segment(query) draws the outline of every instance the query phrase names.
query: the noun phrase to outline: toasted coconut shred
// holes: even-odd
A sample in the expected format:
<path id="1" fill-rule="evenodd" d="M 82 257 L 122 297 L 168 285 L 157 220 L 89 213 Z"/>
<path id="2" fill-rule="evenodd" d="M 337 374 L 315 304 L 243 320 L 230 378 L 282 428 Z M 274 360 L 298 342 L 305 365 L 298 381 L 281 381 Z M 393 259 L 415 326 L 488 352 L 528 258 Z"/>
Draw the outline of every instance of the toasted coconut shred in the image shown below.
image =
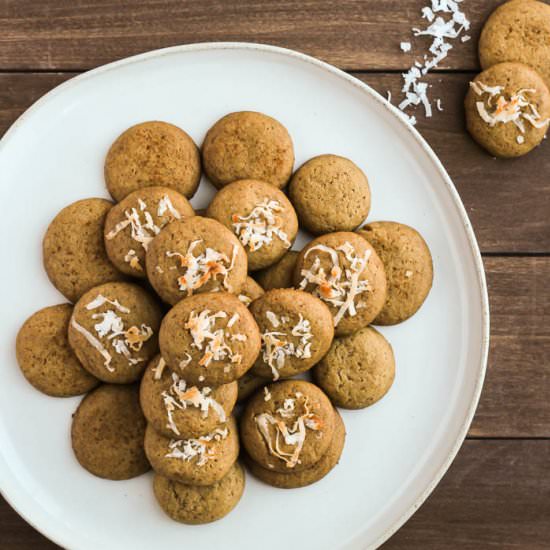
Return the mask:
<path id="1" fill-rule="evenodd" d="M 293 468 L 301 462 L 299 457 L 304 445 L 308 430 L 319 433 L 323 428 L 323 421 L 319 416 L 311 412 L 309 398 L 297 391 L 294 397 L 285 399 L 282 407 L 276 409 L 275 414 L 263 413 L 256 416 L 255 420 L 259 431 L 266 443 L 270 454 L 285 462 L 287 468 Z"/>
<path id="2" fill-rule="evenodd" d="M 169 452 L 164 456 L 167 458 L 173 458 L 182 460 L 188 462 L 197 458 L 196 466 L 202 466 L 212 459 L 216 457 L 216 450 L 212 447 L 215 443 L 226 439 L 229 434 L 229 430 L 226 426 L 225 428 L 218 428 L 206 435 L 198 438 L 179 439 L 172 439 L 169 443 Z"/>
<path id="3" fill-rule="evenodd" d="M 284 244 L 286 248 L 290 248 L 291 244 L 286 233 L 282 229 L 282 221 L 281 217 L 275 214 L 284 210 L 279 201 L 265 198 L 261 203 L 257 204 L 251 212 L 246 216 L 232 215 L 232 223 L 235 233 L 238 237 L 242 245 L 249 248 L 251 252 L 257 251 L 265 245 L 269 245 L 273 240 L 276 235 Z"/>
<path id="4" fill-rule="evenodd" d="M 489 126 L 493 127 L 500 123 L 505 124 L 512 122 L 517 128 L 520 133 L 515 140 L 520 144 L 525 142 L 522 134 L 525 134 L 526 128 L 525 122 L 538 129 L 546 128 L 550 122 L 550 118 L 543 119 L 534 104 L 530 102 L 527 96 L 536 93 L 536 89 L 521 89 L 507 98 L 503 92 L 504 86 L 489 86 L 479 81 L 473 81 L 469 83 L 472 89 L 483 101 L 476 101 L 476 108 L 479 115 Z"/>
<path id="5" fill-rule="evenodd" d="M 280 378 L 280 371 L 284 367 L 286 358 L 292 356 L 302 359 L 311 358 L 311 341 L 313 337 L 311 330 L 311 323 L 300 314 L 298 322 L 292 327 L 290 333 L 279 331 L 267 331 L 261 334 L 262 346 L 262 360 L 271 368 L 274 382 Z M 278 328 L 283 324 L 289 323 L 290 319 L 284 316 L 280 317 L 270 311 L 266 311 L 266 317 L 274 329 Z"/>
<path id="6" fill-rule="evenodd" d="M 238 299 L 246 306 L 248 307 L 251 304 L 252 300 L 250 297 L 244 294 L 240 294 L 239 296 L 238 294 Z"/>
<path id="7" fill-rule="evenodd" d="M 146 360 L 144 358 L 131 356 L 133 352 L 139 352 L 146 341 L 150 339 L 153 334 L 152 328 L 142 323 L 140 327 L 134 325 L 126 329 L 123 320 L 115 311 L 125 314 L 131 313 L 129 309 L 122 305 L 116 300 L 110 300 L 99 293 L 96 298 L 87 304 L 85 309 L 92 311 L 106 304 L 114 307 L 105 311 L 92 314 L 92 318 L 100 321 L 94 325 L 95 335 L 90 332 L 77 322 L 73 316 L 70 324 L 103 356 L 105 368 L 110 372 L 115 372 L 114 368 L 111 364 L 112 356 L 103 344 L 102 340 L 110 342 L 115 352 L 124 356 L 131 366 Z"/>
<path id="8" fill-rule="evenodd" d="M 165 256 L 178 258 L 179 262 L 179 266 L 174 266 L 170 269 L 185 268 L 185 273 L 177 278 L 178 285 L 180 290 L 187 293 L 188 296 L 211 280 L 216 280 L 220 276 L 225 290 L 231 292 L 232 288 L 228 282 L 228 275 L 234 266 L 238 250 L 237 245 L 233 247 L 231 259 L 226 255 L 208 247 L 207 246 L 204 252 L 196 256 L 193 253 L 196 247 L 204 241 L 200 239 L 191 242 L 185 255 L 178 252 L 167 251 Z"/>
<path id="9" fill-rule="evenodd" d="M 344 244 L 334 249 L 328 246 L 320 244 L 312 247 L 305 253 L 304 260 L 314 251 L 318 252 L 310 268 L 301 270 L 302 279 L 299 285 L 300 290 L 305 290 L 308 285 L 313 285 L 313 294 L 337 309 L 336 315 L 332 318 L 336 327 L 345 315 L 352 317 L 357 314 L 357 310 L 365 305 L 364 301 L 357 300 L 360 295 L 372 290 L 368 279 L 359 279 L 367 267 L 372 252 L 368 249 L 362 257 L 357 256 L 354 248 L 347 240 Z M 327 273 L 321 264 L 320 254 L 326 254 L 332 262 L 331 271 Z M 341 264 L 338 252 L 342 253 L 349 265 L 345 267 Z"/>
<path id="10" fill-rule="evenodd" d="M 160 200 L 157 207 L 157 217 L 163 218 L 159 225 L 155 224 L 152 216 L 149 210 L 147 210 L 147 204 L 142 199 L 138 199 L 139 210 L 134 207 L 124 212 L 125 219 L 116 224 L 114 228 L 106 235 L 106 240 L 111 240 L 119 233 L 129 226 L 131 230 L 131 238 L 135 241 L 141 244 L 144 250 L 147 250 L 149 244 L 154 237 L 170 222 L 175 219 L 181 219 L 181 214 L 172 204 L 169 197 L 165 195 Z M 144 271 L 134 250 L 130 249 L 124 259 L 135 269 L 139 271 Z M 164 215 L 168 212 L 168 216 Z"/>
<path id="11" fill-rule="evenodd" d="M 227 330 L 233 327 L 235 323 L 239 320 L 239 316 L 236 312 L 228 321 L 225 328 L 221 328 L 215 329 L 217 319 L 228 319 L 228 314 L 222 310 L 212 314 L 209 310 L 204 310 L 198 313 L 191 311 L 189 318 L 184 328 L 190 332 L 193 340 L 192 347 L 204 353 L 198 363 L 200 366 L 208 367 L 212 361 L 225 361 L 228 363 L 224 368 L 224 372 L 229 372 L 232 364 L 240 364 L 242 360 L 242 355 L 234 352 L 227 341 L 246 341 L 246 336 L 238 333 L 234 334 Z M 189 355 L 189 363 L 192 358 Z"/>
<path id="12" fill-rule="evenodd" d="M 176 373 L 172 373 L 172 383 L 168 390 L 162 392 L 162 396 L 167 415 L 167 427 L 179 437 L 180 433 L 174 421 L 173 416 L 174 411 L 179 410 L 185 410 L 190 407 L 193 407 L 200 410 L 202 418 L 207 418 L 211 409 L 216 413 L 221 423 L 226 422 L 226 416 L 223 407 L 210 395 L 213 390 L 209 387 L 205 387 L 201 389 L 195 386 L 188 387 L 186 381 L 179 377 Z"/>

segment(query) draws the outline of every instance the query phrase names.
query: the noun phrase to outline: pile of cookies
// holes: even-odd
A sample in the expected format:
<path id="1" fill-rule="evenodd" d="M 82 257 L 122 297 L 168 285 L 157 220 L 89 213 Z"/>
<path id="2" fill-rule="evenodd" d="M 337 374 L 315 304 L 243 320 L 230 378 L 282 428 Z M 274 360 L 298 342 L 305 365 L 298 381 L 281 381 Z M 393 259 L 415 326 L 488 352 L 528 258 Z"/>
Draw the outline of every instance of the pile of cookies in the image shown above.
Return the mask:
<path id="1" fill-rule="evenodd" d="M 479 57 L 483 71 L 471 82 L 465 101 L 465 107 L 467 127 L 474 140 L 494 156 L 501 157 L 517 157 L 528 153 L 541 143 L 545 137 L 550 123 L 550 5 L 536 0 L 511 0 L 498 7 L 488 19 L 482 31 L 479 43 Z"/>
<path id="2" fill-rule="evenodd" d="M 116 204 L 100 198 L 83 199 L 64 208 L 50 223 L 43 241 L 44 266 L 52 284 L 71 302 L 42 309 L 25 321 L 15 345 L 22 374 L 39 390 L 51 396 L 73 396 L 87 393 L 73 416 L 71 438 L 76 459 L 89 472 L 105 479 L 122 480 L 141 475 L 152 467 L 155 472 L 153 490 L 161 508 L 174 520 L 191 524 L 215 521 L 231 511 L 243 494 L 245 479 L 239 455 L 255 476 L 274 487 L 299 488 L 321 480 L 337 463 L 344 447 L 345 425 L 335 406 L 351 409 L 368 407 L 388 393 L 396 374 L 392 346 L 371 324 L 390 325 L 405 321 L 419 309 L 431 288 L 433 273 L 429 248 L 416 230 L 398 222 L 379 221 L 359 227 L 370 211 L 371 196 L 368 178 L 350 159 L 326 154 L 309 160 L 294 173 L 294 146 L 286 127 L 269 116 L 254 112 L 237 112 L 223 117 L 207 132 L 201 152 L 183 130 L 167 122 L 144 122 L 128 129 L 111 145 L 105 160 L 105 183 Z M 195 212 L 188 199 L 196 192 L 203 171 L 218 191 L 202 216 Z M 315 235 L 302 251 L 292 251 L 299 227 Z"/>

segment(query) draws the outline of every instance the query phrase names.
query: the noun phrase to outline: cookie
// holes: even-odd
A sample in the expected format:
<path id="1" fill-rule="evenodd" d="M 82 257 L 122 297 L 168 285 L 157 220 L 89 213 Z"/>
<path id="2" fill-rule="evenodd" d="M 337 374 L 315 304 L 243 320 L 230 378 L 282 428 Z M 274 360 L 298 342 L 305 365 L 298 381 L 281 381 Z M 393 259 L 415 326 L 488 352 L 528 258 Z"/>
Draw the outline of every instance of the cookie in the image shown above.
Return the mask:
<path id="1" fill-rule="evenodd" d="M 245 283 L 238 297 L 243 304 L 248 307 L 253 301 L 265 293 L 262 288 L 255 280 L 248 276 L 247 277 Z"/>
<path id="2" fill-rule="evenodd" d="M 270 184 L 262 181 L 249 179 L 234 182 L 222 188 L 216 195 L 207 209 L 207 216 L 217 220 L 235 234 L 247 252 L 249 270 L 254 271 L 267 267 L 278 261 L 292 245 L 296 237 L 298 229 L 298 220 L 294 208 L 284 193 Z"/>
<path id="3" fill-rule="evenodd" d="M 245 481 L 245 475 L 241 466 L 236 462 L 225 477 L 215 484 L 208 486 L 195 486 L 187 485 L 170 480 L 158 474 L 154 477 L 153 487 L 155 496 L 161 508 L 173 520 L 187 524 L 200 524 L 209 523 L 220 519 L 232 511 L 239 501 L 244 491 Z"/>
<path id="4" fill-rule="evenodd" d="M 328 352 L 334 336 L 334 331 L 331 312 L 321 300 L 303 291 L 291 289 L 275 289 L 269 291 L 252 303 L 250 309 L 260 329 L 262 344 L 261 352 L 252 369 L 254 374 L 275 380 L 287 378 L 308 370 Z"/>
<path id="5" fill-rule="evenodd" d="M 148 424 L 145 436 L 145 451 L 148 459 L 153 469 L 163 476 L 178 482 L 193 485 L 211 485 L 222 479 L 228 472 L 237 459 L 239 452 L 239 440 L 236 422 L 234 418 L 230 417 L 227 423 L 216 428 L 212 431 L 197 438 L 177 439 L 167 438 L 159 434 Z"/>
<path id="6" fill-rule="evenodd" d="M 231 414 L 237 398 L 237 381 L 215 387 L 204 387 L 200 388 L 189 384 L 166 366 L 165 362 L 159 355 L 150 362 L 141 381 L 140 398 L 142 409 L 147 420 L 157 432 L 166 437 L 191 438 L 196 437 L 209 433 L 221 424 L 225 423 Z"/>
<path id="7" fill-rule="evenodd" d="M 373 322 L 378 325 L 393 325 L 401 322 L 409 318 L 416 313 L 425 300 L 431 288 L 433 279 L 433 264 L 430 251 L 425 241 L 417 231 L 409 226 L 395 222 L 382 221 L 369 223 L 358 231 L 374 248 L 384 265 L 387 281 L 387 291 L 386 300 L 382 309 Z"/>
<path id="8" fill-rule="evenodd" d="M 38 390 L 53 397 L 66 397 L 79 395 L 89 391 L 98 385 L 99 381 L 82 367 L 69 345 L 67 334 L 70 318 L 74 307 L 68 304 L 60 304 L 39 310 L 26 320 L 18 333 L 16 341 L 16 355 L 19 366 L 26 379 Z"/>
<path id="9" fill-rule="evenodd" d="M 151 186 L 162 186 L 171 188 L 188 198 L 193 196 L 199 184 L 201 173 L 200 155 L 197 147 L 188 134 L 175 125 L 160 121 L 149 121 L 132 126 L 120 135 L 111 146 L 107 154 L 104 171 L 105 181 L 110 194 L 118 202 L 136 190 Z"/>
<path id="10" fill-rule="evenodd" d="M 465 109 L 467 129 L 475 141 L 493 155 L 499 157 L 516 157 L 526 154 L 540 144 L 546 134 L 550 120 L 550 91 L 539 74 L 534 69 L 519 63 L 502 63 L 493 66 L 478 75 L 471 83 L 465 99 Z"/>
<path id="11" fill-rule="evenodd" d="M 70 301 L 75 302 L 89 289 L 103 283 L 122 280 L 123 276 L 110 261 L 106 253 L 103 241 L 103 228 L 106 216 L 114 204 L 109 201 L 98 197 L 74 202 L 60 211 L 50 224 L 43 239 L 43 259 L 46 272 L 54 287 Z"/>
<path id="12" fill-rule="evenodd" d="M 326 453 L 322 456 L 320 460 L 311 466 L 299 472 L 279 472 L 261 467 L 252 460 L 247 460 L 247 465 L 253 475 L 269 485 L 279 488 L 288 489 L 304 487 L 312 484 L 320 480 L 328 474 L 338 463 L 344 447 L 346 433 L 344 422 L 335 408 L 335 427 L 333 437 L 330 445 Z"/>
<path id="13" fill-rule="evenodd" d="M 148 471 L 150 466 L 145 455 L 143 442 L 145 435 L 146 421 L 140 409 L 137 385 L 102 385 L 86 396 L 81 402 L 73 417 L 71 432 L 72 447 L 79 463 L 91 473 L 99 477 L 112 480 L 121 480 L 133 478 Z"/>
<path id="14" fill-rule="evenodd" d="M 76 355 L 86 370 L 104 382 L 117 383 L 130 383 L 140 378 L 147 364 L 158 352 L 158 336 L 162 313 L 157 301 L 141 287 L 130 283 L 108 283 L 95 287 L 84 294 L 74 307 L 68 331 L 69 342 Z"/>
<path id="15" fill-rule="evenodd" d="M 161 354 L 170 368 L 176 372 L 190 384 L 216 386 L 229 383 L 241 377 L 253 364 L 259 353 L 261 344 L 259 329 L 251 313 L 236 296 L 226 293 L 207 293 L 194 295 L 180 302 L 170 310 L 163 320 L 159 337 Z"/>
<path id="16" fill-rule="evenodd" d="M 317 386 L 302 380 L 288 380 L 268 385 L 266 391 L 257 392 L 248 403 L 241 419 L 241 433 L 242 443 L 250 457 L 261 466 L 279 472 L 301 471 L 316 463 L 327 451 L 333 438 L 335 419 L 334 411 L 329 399 Z"/>
<path id="17" fill-rule="evenodd" d="M 349 336 L 335 339 L 328 353 L 313 369 L 314 380 L 324 390 L 335 405 L 348 409 L 360 409 L 370 406 L 382 398 L 389 390 L 394 381 L 395 373 L 395 362 L 392 347 L 382 334 L 371 327 L 367 327 Z"/>
<path id="18" fill-rule="evenodd" d="M 202 159 L 205 172 L 210 181 L 218 188 L 240 179 L 258 179 L 269 183 L 278 188 L 285 187 L 292 173 L 294 162 L 294 152 L 292 140 L 286 128 L 276 120 L 262 113 L 245 111 L 231 113 L 218 120 L 207 133 L 202 148 Z"/>
<path id="19" fill-rule="evenodd" d="M 295 284 L 297 288 L 311 293 L 326 303 L 332 312 L 336 336 L 348 334 L 367 326 L 377 317 L 385 303 L 387 288 L 386 276 L 382 262 L 371 245 L 358 234 L 349 232 L 337 232 L 318 237 L 304 248 L 297 259 L 295 269 Z"/>
<path id="20" fill-rule="evenodd" d="M 249 371 L 237 380 L 238 388 L 238 394 L 237 401 L 240 402 L 244 401 L 247 399 L 260 388 L 270 383 L 269 379 L 261 377 L 251 373 L 251 371 Z"/>
<path id="21" fill-rule="evenodd" d="M 104 233 L 104 239 L 106 251 L 109 258 L 120 271 L 131 276 L 145 278 L 145 254 L 149 244 L 156 235 L 171 221 L 188 218 L 194 215 L 193 209 L 186 198 L 170 188 L 164 187 L 148 187 L 132 192 L 109 211 L 105 222 Z"/>
<path id="22" fill-rule="evenodd" d="M 529 65 L 539 72 L 550 89 L 550 6 L 544 2 L 536 1 L 513 0 L 505 3 L 498 7 L 489 17 L 482 30 L 479 42 L 479 54 L 481 66 L 485 69 L 502 62 L 520 62 Z"/>
<path id="23" fill-rule="evenodd" d="M 215 220 L 198 216 L 187 219 L 173 222 L 150 242 L 146 255 L 146 267 L 148 279 L 159 295 L 165 302 L 174 305 L 183 298 L 202 292 L 223 291 L 239 294 L 245 283 L 247 275 L 247 260 L 246 253 L 236 236 L 232 232 Z"/>
<path id="24" fill-rule="evenodd" d="M 369 183 L 366 176 L 359 167 L 347 158 L 329 154 L 318 156 L 309 160 L 298 169 L 292 178 L 289 187 L 289 197 L 297 212 L 301 225 L 316 235 L 339 231 L 351 231 L 358 227 L 365 219 L 369 213 L 371 200 Z"/>
<path id="25" fill-rule="evenodd" d="M 256 272 L 254 275 L 257 281 L 262 287 L 266 291 L 277 288 L 292 288 L 294 283 L 293 280 L 296 261 L 299 255 L 299 252 L 291 250 L 286 253 L 277 263 L 263 270 Z"/>

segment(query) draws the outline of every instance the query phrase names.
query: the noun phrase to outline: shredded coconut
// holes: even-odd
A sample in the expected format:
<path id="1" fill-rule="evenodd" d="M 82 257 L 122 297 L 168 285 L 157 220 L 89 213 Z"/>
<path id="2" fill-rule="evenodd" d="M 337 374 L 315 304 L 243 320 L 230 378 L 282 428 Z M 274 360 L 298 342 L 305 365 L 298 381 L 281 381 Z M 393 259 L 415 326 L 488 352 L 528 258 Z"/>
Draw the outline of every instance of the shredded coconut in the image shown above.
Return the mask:
<path id="1" fill-rule="evenodd" d="M 272 396 L 267 387 L 268 386 L 264 386 L 264 401 L 266 401 L 267 402 L 271 400 Z"/>
<path id="2" fill-rule="evenodd" d="M 252 299 L 248 296 L 244 294 L 240 294 L 239 296 L 238 294 L 238 299 L 246 306 L 248 307 L 252 301 Z"/>
<path id="3" fill-rule="evenodd" d="M 124 261 L 129 264 L 131 268 L 136 270 L 137 271 L 143 271 L 143 269 L 139 261 L 139 257 L 138 257 L 136 252 L 134 249 L 130 249 L 124 258 Z"/>
<path id="4" fill-rule="evenodd" d="M 187 293 L 188 296 L 211 280 L 216 280 L 219 275 L 222 279 L 222 284 L 227 291 L 231 292 L 231 287 L 228 282 L 227 278 L 234 265 L 237 252 L 237 246 L 233 247 L 231 260 L 226 255 L 206 246 L 204 252 L 196 256 L 193 253 L 197 246 L 204 241 L 200 239 L 191 242 L 185 255 L 178 252 L 166 251 L 168 257 L 175 257 L 179 259 L 179 267 L 185 269 L 185 273 L 178 277 L 177 281 L 180 290 Z"/>
<path id="5" fill-rule="evenodd" d="M 246 216 L 232 215 L 232 224 L 235 232 L 244 247 L 248 246 L 251 252 L 259 250 L 265 245 L 269 245 L 273 240 L 276 235 L 284 244 L 286 248 L 290 248 L 291 244 L 286 233 L 282 229 L 282 220 L 275 212 L 281 212 L 283 209 L 279 201 L 265 198 L 261 203 L 257 204 L 251 212 Z"/>
<path id="6" fill-rule="evenodd" d="M 181 439 L 183 440 L 172 439 L 169 444 L 169 452 L 164 456 L 167 458 L 174 458 L 189 462 L 196 458 L 197 459 L 196 466 L 200 467 L 207 463 L 211 459 L 215 458 L 216 450 L 212 447 L 215 443 L 227 438 L 229 433 L 228 428 L 218 428 L 209 434 L 197 438 Z"/>
<path id="7" fill-rule="evenodd" d="M 311 412 L 308 398 L 297 392 L 294 398 L 285 399 L 283 406 L 277 409 L 274 414 L 264 413 L 258 415 L 254 418 L 259 431 L 266 443 L 271 454 L 284 462 L 287 468 L 293 468 L 300 463 L 300 456 L 307 434 L 307 430 L 319 432 L 323 427 L 323 423 L 320 417 Z"/>
<path id="8" fill-rule="evenodd" d="M 404 52 L 409 52 L 411 49 L 411 43 L 409 42 L 401 42 L 400 45 L 400 49 Z"/>
<path id="9" fill-rule="evenodd" d="M 165 360 L 161 357 L 158 362 L 156 366 L 153 370 L 153 378 L 156 380 L 160 380 L 162 376 L 164 370 L 166 366 L 166 364 Z"/>
<path id="10" fill-rule="evenodd" d="M 346 314 L 352 317 L 356 315 L 358 308 L 364 305 L 361 301 L 356 302 L 357 298 L 363 293 L 371 290 L 369 281 L 361 277 L 367 267 L 371 253 L 368 249 L 362 257 L 357 256 L 355 250 L 348 241 L 335 249 L 321 244 L 311 247 L 304 256 L 304 261 L 312 252 L 317 252 L 310 268 L 301 270 L 302 279 L 299 285 L 300 290 L 305 290 L 309 285 L 313 285 L 313 294 L 337 309 L 333 319 L 336 327 Z M 328 274 L 322 266 L 320 257 L 321 253 L 327 255 L 332 262 L 332 266 Z M 338 252 L 342 253 L 349 266 L 342 266 Z"/>

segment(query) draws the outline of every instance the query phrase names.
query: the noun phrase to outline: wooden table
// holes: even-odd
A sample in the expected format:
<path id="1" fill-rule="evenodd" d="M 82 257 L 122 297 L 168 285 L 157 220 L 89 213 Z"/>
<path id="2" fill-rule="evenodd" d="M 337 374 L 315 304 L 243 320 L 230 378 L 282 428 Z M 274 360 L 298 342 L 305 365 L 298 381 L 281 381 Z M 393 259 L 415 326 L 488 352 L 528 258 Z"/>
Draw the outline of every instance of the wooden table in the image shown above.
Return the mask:
<path id="1" fill-rule="evenodd" d="M 550 143 L 523 158 L 511 161 L 494 160 L 474 144 L 464 130 L 462 101 L 469 81 L 479 68 L 475 48 L 482 23 L 500 0 L 465 0 L 463 6 L 472 23 L 472 41 L 456 46 L 440 69 L 429 78 L 433 86 L 432 97 L 442 97 L 444 110 L 427 121 L 420 114 L 418 128 L 437 153 L 453 179 L 471 217 L 484 258 L 489 287 L 492 321 L 490 362 L 481 401 L 466 442 L 443 481 L 413 518 L 386 544 L 384 548 L 539 549 L 550 548 Z M 207 41 L 253 41 L 280 45 L 316 56 L 352 73 L 383 93 L 390 89 L 396 98 L 401 85 L 400 72 L 409 66 L 412 57 L 399 51 L 399 41 L 411 39 L 410 27 L 419 25 L 423 0 L 325 0 L 289 1 L 160 0 L 143 2 L 96 0 L 0 0 L 0 134 L 6 131 L 16 118 L 46 91 L 84 70 L 133 54 L 170 45 Z M 0 497 L 0 546 L 3 550 L 56 547 L 30 527 Z"/>

